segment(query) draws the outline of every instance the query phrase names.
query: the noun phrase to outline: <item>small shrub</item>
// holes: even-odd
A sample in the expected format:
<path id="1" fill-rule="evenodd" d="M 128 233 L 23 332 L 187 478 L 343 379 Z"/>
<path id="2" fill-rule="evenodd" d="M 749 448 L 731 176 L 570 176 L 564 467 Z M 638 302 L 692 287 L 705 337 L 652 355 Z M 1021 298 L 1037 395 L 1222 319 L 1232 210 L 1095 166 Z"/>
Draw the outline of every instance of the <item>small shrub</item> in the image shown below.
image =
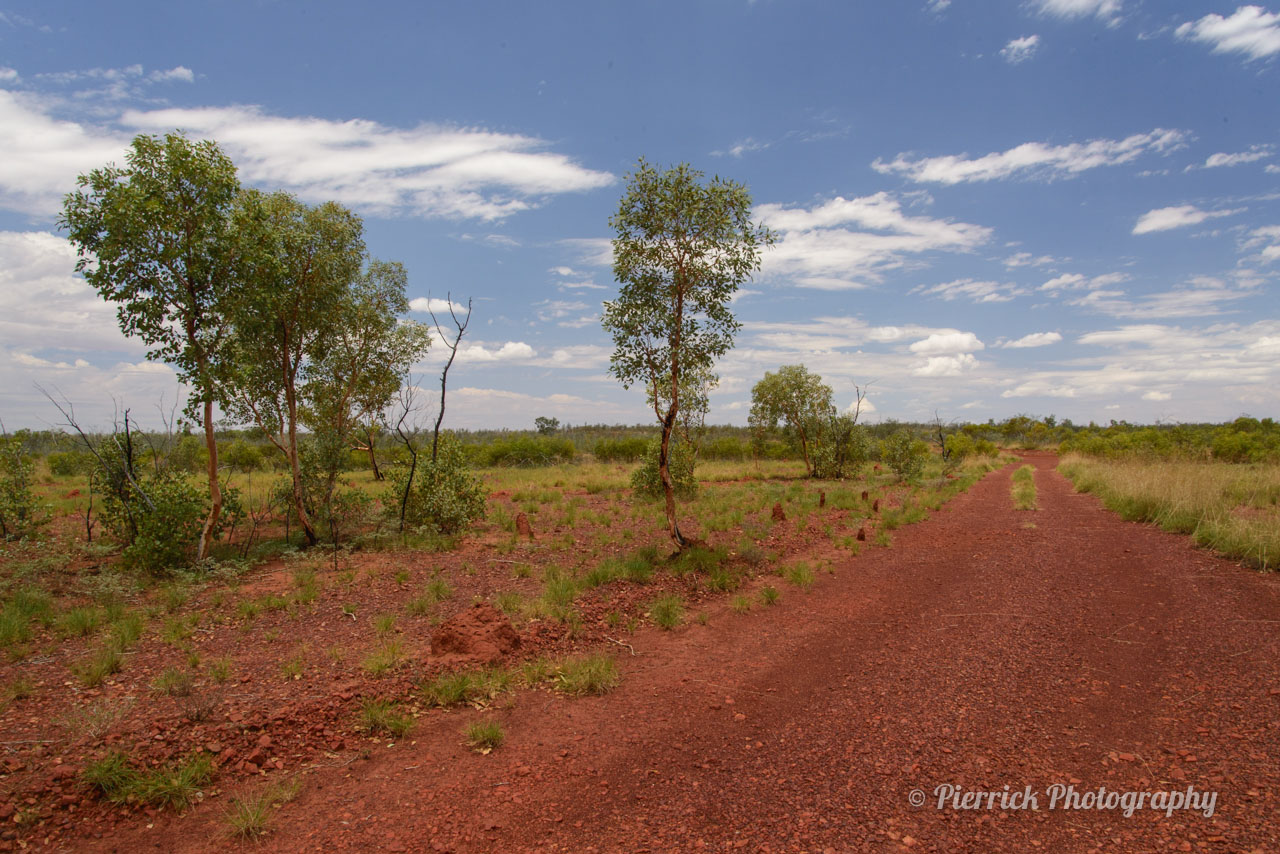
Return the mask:
<path id="1" fill-rule="evenodd" d="M 92 688 L 97 687 L 103 683 L 108 676 L 119 672 L 123 666 L 123 657 L 120 651 L 109 645 L 100 649 L 83 662 L 73 667 L 73 671 L 85 687 Z"/>
<path id="2" fill-rule="evenodd" d="M 802 561 L 784 569 L 784 576 L 788 582 L 807 591 L 814 581 L 814 573 L 807 563 Z"/>
<path id="3" fill-rule="evenodd" d="M 271 785 L 251 795 L 233 797 L 224 818 L 230 829 L 232 836 L 247 840 L 258 839 L 269 832 L 274 810 L 280 805 L 289 802 L 296 796 L 299 786 L 296 780 L 290 783 L 280 783 Z"/>
<path id="4" fill-rule="evenodd" d="M 478 721 L 468 725 L 464 731 L 468 746 L 477 753 L 488 754 L 502 745 L 505 740 L 505 731 L 498 721 Z"/>
<path id="5" fill-rule="evenodd" d="M 167 696 L 182 697 L 190 695 L 194 684 L 194 677 L 190 671 L 172 667 L 164 670 L 152 683 L 152 687 L 156 692 Z"/>
<path id="6" fill-rule="evenodd" d="M 740 595 L 733 598 L 731 606 L 734 611 L 738 613 L 745 613 L 750 611 L 753 606 L 753 602 L 750 596 Z"/>
<path id="7" fill-rule="evenodd" d="M 656 598 L 650 605 L 649 614 L 656 625 L 665 630 L 672 630 L 682 623 L 684 616 L 684 604 L 682 598 L 674 593 Z"/>
<path id="8" fill-rule="evenodd" d="M 929 453 L 929 446 L 924 442 L 915 438 L 906 429 L 901 429 L 884 439 L 881 445 L 881 459 L 903 481 L 910 481 L 918 478 L 922 472 Z"/>
<path id="9" fill-rule="evenodd" d="M 683 497 L 690 497 L 697 493 L 697 483 L 694 472 L 695 460 L 693 450 L 685 443 L 679 440 L 673 435 L 669 441 L 668 468 L 676 494 Z M 636 495 L 651 498 L 662 496 L 664 492 L 659 470 L 660 439 L 654 439 L 650 443 L 638 467 L 631 475 L 631 487 Z"/>
<path id="10" fill-rule="evenodd" d="M 779 591 L 775 588 L 771 586 L 766 586 L 761 589 L 759 594 L 762 603 L 766 605 L 773 605 L 777 603 L 780 597 Z"/>
<path id="11" fill-rule="evenodd" d="M 444 434 L 441 438 L 436 461 L 432 461 L 428 455 L 420 454 L 412 488 L 405 504 L 405 522 L 416 527 L 424 527 L 444 535 L 459 534 L 485 515 L 485 492 L 481 481 L 470 472 L 462 446 L 452 437 Z M 408 469 L 401 468 L 392 474 L 392 490 L 384 501 L 387 507 L 400 508 L 408 478 Z"/>
<path id="12" fill-rule="evenodd" d="M 362 663 L 362 668 L 371 675 L 377 677 L 384 675 L 399 666 L 404 659 L 403 646 L 397 638 L 384 643 L 372 653 L 366 657 Z"/>
<path id="13" fill-rule="evenodd" d="M 474 673 L 464 671 L 442 674 L 420 687 L 420 696 L 429 705 L 446 707 L 472 701 L 482 696 L 483 687 Z"/>
<path id="14" fill-rule="evenodd" d="M 360 717 L 362 729 L 370 733 L 384 733 L 397 737 L 403 737 L 411 731 L 415 722 L 412 715 L 399 712 L 396 704 L 386 699 L 367 698 L 361 701 Z"/>
<path id="15" fill-rule="evenodd" d="M 555 688 L 560 692 L 573 695 L 602 695 L 614 689 L 621 681 L 614 659 L 601 653 L 563 660 L 556 669 Z"/>

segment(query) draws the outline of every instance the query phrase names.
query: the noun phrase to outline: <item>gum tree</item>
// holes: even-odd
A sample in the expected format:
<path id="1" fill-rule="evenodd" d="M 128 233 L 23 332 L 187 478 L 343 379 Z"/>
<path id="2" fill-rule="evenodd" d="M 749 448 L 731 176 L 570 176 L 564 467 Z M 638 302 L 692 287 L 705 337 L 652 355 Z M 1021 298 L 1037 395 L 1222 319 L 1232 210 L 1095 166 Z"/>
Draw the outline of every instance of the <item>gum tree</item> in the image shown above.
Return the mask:
<path id="1" fill-rule="evenodd" d="M 630 176 L 617 213 L 609 220 L 613 230 L 614 277 L 621 285 L 616 299 L 605 303 L 603 327 L 612 334 L 615 346 L 609 372 L 627 388 L 640 383 L 651 393 L 654 412 L 662 428 L 658 461 L 669 533 L 678 551 L 689 546 L 677 523 L 673 483 L 668 463 L 672 433 L 680 413 L 682 380 L 686 373 L 709 375 L 716 360 L 728 351 L 740 326 L 731 310 L 731 301 L 739 286 L 759 269 L 761 248 L 774 240 L 770 230 L 751 221 L 751 196 L 744 185 L 717 177 L 705 182 L 703 174 L 686 164 L 660 171 L 641 159 Z"/>
<path id="2" fill-rule="evenodd" d="M 76 268 L 105 300 L 116 304 L 119 326 L 127 336 L 140 338 L 150 349 L 146 357 L 173 365 L 180 379 L 192 389 L 186 414 L 203 426 L 208 457 L 207 471 L 210 506 L 200 534 L 196 559 L 204 559 L 222 510 L 213 409 L 221 394 L 220 375 L 228 326 L 227 303 L 236 286 L 240 244 L 234 237 L 233 212 L 240 190 L 233 162 L 211 141 L 193 142 L 174 132 L 162 138 L 144 135 L 134 138 L 124 167 L 109 165 L 78 177 L 79 190 L 66 195 L 59 223 L 80 255 Z"/>
<path id="3" fill-rule="evenodd" d="M 822 377 L 811 372 L 803 365 L 781 366 L 776 373 L 768 372 L 753 388 L 749 424 L 756 429 L 773 429 L 781 421 L 794 432 L 800 443 L 808 477 L 814 474 L 811 447 L 820 437 L 824 424 L 836 414 L 832 388 L 822 382 Z"/>

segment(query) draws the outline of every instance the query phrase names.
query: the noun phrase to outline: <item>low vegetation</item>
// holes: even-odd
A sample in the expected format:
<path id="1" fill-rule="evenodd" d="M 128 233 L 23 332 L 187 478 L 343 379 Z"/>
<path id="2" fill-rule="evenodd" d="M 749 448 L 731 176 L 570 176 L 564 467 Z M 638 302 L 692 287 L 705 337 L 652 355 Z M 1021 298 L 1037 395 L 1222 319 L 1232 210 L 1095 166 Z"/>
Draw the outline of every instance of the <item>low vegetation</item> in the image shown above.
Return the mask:
<path id="1" fill-rule="evenodd" d="M 1015 471 L 1011 479 L 1011 496 L 1015 510 L 1038 510 L 1037 491 L 1034 478 L 1034 466 L 1024 465 Z"/>
<path id="2" fill-rule="evenodd" d="M 1262 569 L 1274 569 L 1280 565 L 1280 464 L 1237 464 L 1204 461 L 1124 459 L 1092 459 L 1076 453 L 1063 458 L 1059 467 L 1079 491 L 1097 494 L 1106 506 L 1127 520 L 1154 523 L 1166 530 L 1191 535 L 1195 542 Z"/>

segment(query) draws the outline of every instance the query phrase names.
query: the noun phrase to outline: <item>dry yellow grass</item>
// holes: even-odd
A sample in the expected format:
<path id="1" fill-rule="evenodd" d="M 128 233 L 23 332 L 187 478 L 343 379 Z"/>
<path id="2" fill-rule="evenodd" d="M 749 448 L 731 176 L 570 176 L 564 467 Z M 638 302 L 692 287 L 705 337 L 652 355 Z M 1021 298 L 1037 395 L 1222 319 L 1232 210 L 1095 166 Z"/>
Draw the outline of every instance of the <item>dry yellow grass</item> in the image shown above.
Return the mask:
<path id="1" fill-rule="evenodd" d="M 1265 569 L 1274 569 L 1280 562 L 1280 465 L 1177 461 L 1101 460 L 1070 453 L 1058 465 L 1079 491 L 1096 493 L 1108 507 L 1128 520 L 1153 522 L 1170 531 L 1191 534 L 1197 543 Z"/>

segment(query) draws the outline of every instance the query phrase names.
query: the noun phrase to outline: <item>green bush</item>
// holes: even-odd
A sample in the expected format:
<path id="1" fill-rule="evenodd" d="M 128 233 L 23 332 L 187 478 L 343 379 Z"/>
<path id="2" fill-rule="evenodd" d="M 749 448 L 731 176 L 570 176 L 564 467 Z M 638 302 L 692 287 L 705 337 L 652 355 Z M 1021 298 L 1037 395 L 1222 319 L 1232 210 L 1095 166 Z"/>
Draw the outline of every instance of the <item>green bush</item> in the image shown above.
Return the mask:
<path id="1" fill-rule="evenodd" d="M 89 473 L 94 468 L 94 460 L 91 455 L 83 452 L 67 451 L 69 452 L 53 452 L 47 455 L 46 460 L 51 474 L 61 477 L 80 475 Z"/>
<path id="2" fill-rule="evenodd" d="M 915 438 L 906 430 L 902 428 L 881 442 L 881 460 L 893 470 L 902 481 L 913 480 L 919 477 L 922 472 L 929 453 L 928 444 Z"/>
<path id="3" fill-rule="evenodd" d="M 182 566 L 192 561 L 207 509 L 205 496 L 182 476 L 175 473 L 153 477 L 144 486 L 150 504 L 140 500 L 133 503 L 132 512 L 134 526 L 132 536 L 122 552 L 122 562 L 127 567 L 156 573 Z M 103 522 L 118 536 L 129 527 L 127 520 L 121 519 L 119 502 L 104 501 Z"/>
<path id="4" fill-rule="evenodd" d="M 670 440 L 668 468 L 676 493 L 684 498 L 696 494 L 697 484 L 694 471 L 695 463 L 693 451 L 688 445 L 672 436 Z M 655 438 L 649 444 L 638 468 L 631 475 L 631 486 L 636 495 L 648 497 L 661 497 L 664 493 L 659 471 L 660 438 Z"/>
<path id="5" fill-rule="evenodd" d="M 489 445 L 481 447 L 477 455 L 485 465 L 496 466 L 544 466 L 571 461 L 576 452 L 573 442 L 567 438 L 557 438 L 550 436 L 519 435 L 514 437 L 499 440 Z"/>
<path id="6" fill-rule="evenodd" d="M 841 479 L 855 475 L 860 467 L 870 458 L 870 443 L 864 428 L 856 424 L 851 416 L 842 415 L 829 418 L 815 444 L 811 458 L 814 477 L 825 479 Z"/>
<path id="7" fill-rule="evenodd" d="M 33 468 L 30 458 L 24 451 L 22 439 L 14 437 L 0 438 L 0 539 L 13 540 L 33 535 L 48 519 L 38 506 L 31 487 Z"/>
<path id="8" fill-rule="evenodd" d="M 593 448 L 593 454 L 600 462 L 634 462 L 639 460 L 645 453 L 650 441 L 640 437 L 627 437 L 618 439 L 600 439 Z"/>
<path id="9" fill-rule="evenodd" d="M 740 461 L 747 459 L 751 454 L 751 447 L 749 442 L 732 436 L 721 436 L 705 444 L 700 456 L 705 459 Z"/>
<path id="10" fill-rule="evenodd" d="M 453 437 L 441 436 L 436 462 L 432 462 L 428 454 L 420 452 L 419 461 L 405 509 L 405 523 L 416 527 L 427 526 L 439 533 L 447 535 L 459 533 L 485 515 L 485 494 L 481 481 L 469 471 L 462 446 Z M 391 477 L 392 488 L 384 503 L 398 512 L 409 474 L 408 467 L 395 470 Z"/>

